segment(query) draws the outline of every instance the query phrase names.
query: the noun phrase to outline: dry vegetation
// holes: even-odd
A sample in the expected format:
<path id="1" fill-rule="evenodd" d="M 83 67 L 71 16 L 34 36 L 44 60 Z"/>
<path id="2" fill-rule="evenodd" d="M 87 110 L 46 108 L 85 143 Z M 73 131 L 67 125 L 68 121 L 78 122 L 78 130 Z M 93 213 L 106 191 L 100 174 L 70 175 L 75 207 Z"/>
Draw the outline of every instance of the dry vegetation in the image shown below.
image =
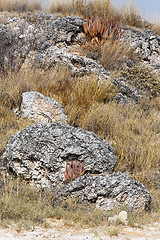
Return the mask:
<path id="1" fill-rule="evenodd" d="M 126 69 L 126 58 L 128 58 L 134 62 L 136 64 L 139 58 L 138 54 L 135 54 L 134 50 L 132 48 L 125 44 L 125 42 L 117 40 L 114 41 L 109 39 L 101 41 L 98 45 L 94 38 L 92 42 L 87 41 L 80 49 L 80 53 L 100 62 L 106 70 L 111 72 L 114 77 L 116 77 L 123 74 L 121 72 L 122 69 Z"/>
<path id="2" fill-rule="evenodd" d="M 115 153 L 117 156 L 117 162 L 116 171 L 126 171 L 135 179 L 145 184 L 153 193 L 153 205 L 151 213 L 143 213 L 147 216 L 151 216 L 154 220 L 159 212 L 159 190 L 155 191 L 159 186 L 158 180 L 156 174 L 159 169 L 160 143 L 160 127 L 159 123 L 160 109 L 160 98 L 154 98 L 150 101 L 145 99 L 138 104 L 134 105 L 123 105 L 109 100 L 113 97 L 117 90 L 111 84 L 107 82 L 101 85 L 99 83 L 96 76 L 90 76 L 82 78 L 73 78 L 66 69 L 57 69 L 48 71 L 30 70 L 22 70 L 16 73 L 11 72 L 4 76 L 1 75 L 0 82 L 1 87 L 0 92 L 0 146 L 1 154 L 8 139 L 17 131 L 32 123 L 13 114 L 13 108 L 19 108 L 21 101 L 21 92 L 32 90 L 38 91 L 61 102 L 69 119 L 69 124 L 93 131 L 100 136 L 106 138 L 115 148 Z M 89 210 L 90 208 L 86 207 L 86 215 L 80 215 L 80 208 L 77 203 L 76 207 L 70 207 L 58 206 L 51 211 L 51 202 L 43 196 L 39 197 L 39 193 L 35 191 L 31 198 L 27 195 L 23 189 L 27 188 L 27 192 L 34 191 L 27 186 L 21 183 L 17 201 L 17 188 L 9 186 L 15 182 L 13 180 L 4 186 L 3 196 L 1 199 L 1 217 L 3 224 L 10 219 L 21 222 L 23 226 L 27 226 L 32 223 L 36 224 L 41 223 L 45 225 L 44 218 L 48 217 L 63 218 L 70 222 L 79 222 L 80 226 L 84 222 L 89 226 L 102 223 L 107 218 L 104 213 L 98 211 L 94 212 Z M 142 221 L 144 215 L 138 217 L 135 215 L 131 214 L 130 223 L 134 221 Z M 45 202 L 47 202 L 44 211 L 40 211 Z M 27 210 L 33 207 L 33 215 Z M 5 193 L 5 188 L 9 188 L 8 194 Z M 15 203 L 17 207 L 13 207 Z"/>
<path id="3" fill-rule="evenodd" d="M 136 66 L 121 73 L 141 89 L 147 89 L 151 94 L 152 100 L 143 99 L 140 103 L 134 105 L 130 104 L 126 105 L 118 104 L 112 100 L 117 91 L 110 82 L 99 83 L 96 75 L 86 76 L 84 78 L 72 77 L 69 70 L 58 68 L 53 70 L 47 71 L 31 69 L 18 71 L 0 75 L 0 155 L 2 154 L 5 144 L 14 133 L 22 129 L 33 122 L 18 117 L 13 113 L 13 109 L 20 107 L 21 101 L 21 94 L 25 91 L 38 91 L 48 96 L 54 98 L 62 104 L 68 117 L 70 125 L 79 126 L 83 128 L 94 132 L 108 141 L 115 147 L 115 153 L 117 156 L 117 162 L 116 171 L 122 171 L 127 172 L 133 178 L 143 183 L 151 192 L 153 196 L 153 204 L 150 212 L 139 215 L 130 212 L 129 219 L 130 226 L 136 222 L 142 223 L 157 219 L 160 214 L 160 207 L 159 203 L 160 193 L 160 184 L 157 173 L 160 169 L 159 159 L 160 153 L 160 104 L 159 89 L 160 78 L 154 74 L 151 70 Z M 26 227 L 39 223 L 45 224 L 44 218 L 48 217 L 63 218 L 69 223 L 75 222 L 82 226 L 82 223 L 88 226 L 95 226 L 105 223 L 109 215 L 114 213 L 102 212 L 98 210 L 93 210 L 91 206 L 81 205 L 76 200 L 65 202 L 61 205 L 53 208 L 51 205 L 53 196 L 32 189 L 24 183 L 19 180 L 5 179 L 6 183 L 3 187 L 0 194 L 0 216 L 2 224 L 6 225 L 8 221 L 16 221 Z M 59 13 L 65 15 L 73 14 L 77 15 L 86 16 L 93 14 L 104 17 L 108 16 L 133 26 L 140 27 L 144 25 L 140 17 L 134 9 L 126 7 L 122 14 L 111 5 L 111 1 L 107 0 L 101 2 L 97 0 L 94 4 L 79 0 L 68 3 L 63 3 L 58 1 L 50 5 L 48 11 L 52 13 Z M 106 41 L 101 45 L 87 45 L 83 46 L 83 50 L 88 56 L 95 54 L 95 59 L 100 58 L 104 66 L 108 69 L 112 70 L 116 68 L 120 72 L 124 62 L 124 55 L 131 57 L 132 51 L 119 42 Z M 38 1 L 34 1 L 32 4 L 28 1 L 14 1 L 0 0 L 0 11 L 35 11 L 41 8 Z M 118 233 L 117 228 L 108 230 L 113 235 Z M 4 177 L 1 176 L 2 182 Z"/>
<path id="4" fill-rule="evenodd" d="M 58 16 L 78 15 L 84 17 L 95 15 L 106 18 L 106 17 L 114 19 L 122 22 L 131 26 L 140 27 L 144 27 L 147 23 L 146 21 L 145 24 L 138 9 L 131 4 L 126 5 L 121 7 L 122 8 L 115 7 L 112 0 L 102 0 L 104 1 L 97 0 L 93 1 L 95 2 L 90 1 L 74 0 L 60 0 L 62 1 L 54 0 L 49 0 L 45 7 L 42 5 L 40 0 L 0 0 L 0 11 L 17 12 L 21 13 L 22 12 L 27 12 L 44 11 L 50 13 L 52 13 Z"/>
<path id="5" fill-rule="evenodd" d="M 11 224 L 15 224 L 17 232 L 19 232 L 25 229 L 28 230 L 34 229 L 36 225 L 40 225 L 46 228 L 50 227 L 46 220 L 49 218 L 58 219 L 63 219 L 63 221 L 66 226 L 80 228 L 88 227 L 92 228 L 100 226 L 106 226 L 106 233 L 110 234 L 110 236 L 117 235 L 122 227 L 122 222 L 117 222 L 112 227 L 108 221 L 109 217 L 119 214 L 119 212 L 127 209 L 115 209 L 111 211 L 106 211 L 95 208 L 94 204 L 90 204 L 85 202 L 79 202 L 78 199 L 68 199 L 57 205 L 53 207 L 52 204 L 54 198 L 53 194 L 32 188 L 24 182 L 18 178 L 16 179 L 12 178 L 8 179 L 5 175 L 1 174 L 1 180 L 3 180 L 5 184 L 1 186 L 0 199 L 0 224 L 2 227 L 6 227 Z M 146 225 L 144 224 L 152 223 L 158 220 L 159 216 L 159 203 L 160 193 L 159 191 L 151 190 L 151 193 L 154 197 L 151 212 L 134 213 L 136 212 L 128 212 L 128 222 L 129 226 L 135 227 L 137 223 L 140 227 Z"/>
<path id="6" fill-rule="evenodd" d="M 151 30 L 154 30 L 158 36 L 159 34 L 160 36 L 160 20 L 159 16 L 153 16 L 153 20 L 152 21 L 153 23 L 151 28 L 153 29 Z"/>
<path id="7" fill-rule="evenodd" d="M 120 41 L 113 41 L 115 42 L 108 40 L 110 41 L 104 41 L 101 46 L 101 62 L 104 68 L 109 70 L 112 71 L 112 75 L 113 74 L 121 70 L 125 67 L 126 57 L 127 57 L 135 62 L 137 61 L 138 57 L 134 52 L 133 54 L 133 49 L 125 44 L 124 42 Z"/>
<path id="8" fill-rule="evenodd" d="M 31 124 L 32 122 L 20 118 L 16 118 L 12 111 L 15 108 L 19 108 L 21 103 L 21 96 L 22 92 L 29 91 L 39 91 L 47 96 L 56 98 L 60 102 L 66 107 L 68 112 L 70 112 L 69 119 L 74 124 L 78 124 L 79 120 L 84 113 L 86 113 L 91 105 L 96 102 L 104 102 L 113 97 L 116 91 L 114 87 L 108 82 L 102 83 L 104 84 L 99 84 L 96 76 L 89 76 L 82 79 L 74 79 L 71 75 L 69 71 L 65 69 L 58 68 L 52 71 L 27 70 L 21 70 L 18 72 L 8 72 L 7 75 L 1 75 L 0 80 L 0 123 L 0 151 L 1 153 L 6 142 L 13 133 L 23 128 L 25 124 Z"/>
<path id="9" fill-rule="evenodd" d="M 0 11 L 17 12 L 32 12 L 41 10 L 41 5 L 39 0 L 31 0 L 33 1 L 27 0 L 0 0 Z"/>
<path id="10" fill-rule="evenodd" d="M 141 65 L 137 64 L 130 68 L 124 69 L 121 74 L 127 79 L 127 81 L 133 85 L 138 89 L 146 92 L 147 95 L 151 97 L 156 97 L 160 95 L 160 80 L 158 74 L 157 74 L 150 68 L 143 65 Z"/>
<path id="11" fill-rule="evenodd" d="M 114 6 L 112 0 L 107 0 L 99 1 L 101 0 L 96 0 L 93 2 L 89 1 L 75 0 L 65 0 L 61 1 L 57 1 L 51 2 L 47 10 L 47 12 L 53 13 L 57 13 L 65 15 L 79 15 L 83 17 L 89 17 L 87 16 L 97 15 L 101 17 L 106 17 L 114 19 L 122 22 L 131 26 L 142 27 L 144 26 L 144 22 L 139 12 L 138 8 L 136 8 L 131 4 L 129 4 L 120 8 Z"/>

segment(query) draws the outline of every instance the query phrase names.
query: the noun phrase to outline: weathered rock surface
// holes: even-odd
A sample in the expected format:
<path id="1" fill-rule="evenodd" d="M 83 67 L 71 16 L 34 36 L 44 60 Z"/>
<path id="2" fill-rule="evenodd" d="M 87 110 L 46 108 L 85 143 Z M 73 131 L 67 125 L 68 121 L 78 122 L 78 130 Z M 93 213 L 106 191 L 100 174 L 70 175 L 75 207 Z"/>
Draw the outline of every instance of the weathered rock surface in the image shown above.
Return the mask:
<path id="1" fill-rule="evenodd" d="M 82 27 L 83 19 L 79 17 L 75 17 L 57 18 L 50 14 L 42 13 L 36 13 L 34 14 L 29 14 L 27 18 L 27 23 L 32 24 L 36 30 L 35 35 L 35 49 L 39 51 L 40 50 L 44 50 L 52 46 L 58 45 L 59 47 L 63 45 L 64 46 L 73 44 L 74 40 L 75 42 L 77 37 L 78 33 L 82 32 L 83 26 Z"/>
<path id="2" fill-rule="evenodd" d="M 49 69 L 59 65 L 67 67 L 72 71 L 73 75 L 81 75 L 93 73 L 98 75 L 103 80 L 111 76 L 109 75 L 102 66 L 92 59 L 88 58 L 84 56 L 78 56 L 78 54 L 74 47 L 76 45 L 82 44 L 84 41 L 84 37 L 80 37 L 83 30 L 82 22 L 83 24 L 83 19 L 79 17 L 56 18 L 52 15 L 43 13 L 37 13 L 35 14 L 29 14 L 26 19 L 12 18 L 7 18 L 8 24 L 0 24 L 0 57 L 1 68 L 6 70 L 9 65 L 14 69 L 18 69 L 22 67 L 30 67 L 34 66 L 40 68 Z"/>
<path id="3" fill-rule="evenodd" d="M 128 215 L 126 211 L 122 211 L 117 215 L 112 216 L 114 217 L 109 217 L 108 220 L 108 222 L 112 224 L 116 224 L 116 222 L 119 222 L 125 225 L 129 224 L 128 223 Z"/>
<path id="4" fill-rule="evenodd" d="M 110 79 L 112 82 L 112 76 L 105 70 L 101 64 L 88 57 L 84 56 L 79 52 L 79 46 L 86 42 L 83 33 L 83 18 L 77 17 L 57 18 L 50 14 L 42 13 L 37 13 L 33 14 L 29 14 L 24 20 L 16 17 L 9 17 L 4 20 L 2 15 L 0 15 L 0 20 L 2 19 L 0 26 L 0 66 L 2 70 L 6 70 L 10 66 L 14 69 L 18 69 L 22 67 L 30 67 L 34 66 L 39 68 L 50 69 L 54 68 L 56 65 L 64 66 L 70 70 L 73 75 L 83 75 L 93 73 L 97 75 L 100 80 Z M 122 40 L 124 40 L 135 49 L 135 52 L 139 53 L 141 57 L 141 61 L 150 66 L 152 66 L 158 73 L 160 70 L 160 36 L 157 36 L 154 31 L 148 30 L 139 30 L 129 27 L 124 26 L 123 29 Z M 136 103 L 145 94 L 134 87 L 130 84 L 128 84 L 126 79 L 120 78 L 113 80 L 113 83 L 119 88 L 119 93 L 116 98 L 118 101 L 128 102 L 133 99 Z M 134 64 L 130 59 L 126 59 L 127 66 L 129 67 Z"/>
<path id="5" fill-rule="evenodd" d="M 131 101 L 133 101 L 137 103 L 141 98 L 145 95 L 144 92 L 138 89 L 129 83 L 126 78 L 122 77 L 120 77 L 116 79 L 113 79 L 113 82 L 116 87 L 117 85 L 117 87 L 119 91 L 119 93 L 115 96 L 115 100 L 118 102 L 129 103 Z"/>
<path id="6" fill-rule="evenodd" d="M 45 123 L 51 123 L 55 121 L 61 121 L 65 123 L 67 123 L 67 117 L 64 113 L 64 111 L 60 104 L 54 99 L 52 99 L 43 95 L 43 94 L 36 92 L 24 92 L 22 95 L 22 101 L 20 111 L 21 109 L 20 113 L 22 116 L 32 120 L 37 120 L 41 121 Z"/>
<path id="7" fill-rule="evenodd" d="M 140 54 L 140 55 L 142 59 L 143 60 L 150 63 L 158 69 L 160 66 L 159 61 L 160 63 L 160 36 L 156 35 L 157 34 L 153 31 L 148 29 L 142 30 L 144 29 L 139 30 L 129 27 L 124 26 L 123 29 L 124 32 L 122 36 L 122 39 L 128 42 L 130 46 L 132 46 L 135 50 L 136 53 Z"/>
<path id="8" fill-rule="evenodd" d="M 100 175 L 96 176 L 90 175 L 85 175 L 80 177 L 69 183 L 63 188 L 59 192 L 59 197 L 62 198 L 70 196 L 71 197 L 77 197 L 83 200 L 87 200 L 96 203 L 96 207 L 101 208 L 105 210 L 110 210 L 116 207 L 121 206 L 125 206 L 132 210 L 139 211 L 149 208 L 152 198 L 150 194 L 141 183 L 135 181 L 125 174 L 121 173 L 113 173 L 106 176 Z"/>
<path id="9" fill-rule="evenodd" d="M 39 186 L 43 188 L 47 188 L 57 193 L 57 197 L 58 201 L 68 197 L 78 197 L 81 199 L 96 203 L 96 206 L 105 209 L 111 209 L 117 206 L 125 205 L 134 210 L 140 211 L 149 207 L 151 200 L 151 196 L 142 184 L 134 181 L 124 174 L 120 173 L 112 173 L 114 169 L 116 161 L 116 158 L 113 153 L 114 151 L 107 141 L 97 136 L 93 133 L 79 128 L 75 128 L 65 124 L 58 122 L 51 124 L 47 124 L 40 122 L 35 125 L 29 126 L 12 136 L 5 148 L 2 157 L 2 161 L 8 170 L 18 176 L 22 176 L 25 180 L 29 181 L 32 185 Z M 86 170 L 84 175 L 77 178 L 68 184 L 65 178 L 64 173 L 67 162 L 71 161 L 77 160 L 80 162 L 84 162 Z"/>
<path id="10" fill-rule="evenodd" d="M 101 80 L 110 79 L 111 77 L 110 73 L 105 70 L 102 65 L 97 63 L 97 62 L 92 59 L 85 56 L 79 56 L 73 53 L 65 48 L 51 47 L 44 51 L 39 52 L 35 51 L 31 51 L 28 55 L 25 64 L 29 66 L 37 66 L 38 68 L 49 69 L 53 68 L 57 66 L 67 67 L 72 73 L 73 76 L 77 75 L 78 76 L 82 76 L 86 74 L 94 74 L 98 76 L 99 80 Z"/>
<path id="11" fill-rule="evenodd" d="M 20 175 L 29 181 L 36 185 L 40 185 L 44 188 L 58 188 L 65 183 L 64 171 L 65 173 L 66 162 L 72 159 L 74 160 L 78 160 L 85 163 L 86 171 L 92 173 L 102 173 L 106 171 L 112 172 L 115 166 L 116 158 L 113 153 L 113 148 L 103 139 L 97 136 L 93 133 L 79 128 L 72 127 L 59 122 L 51 124 L 38 123 L 38 124 L 27 127 L 21 131 L 12 136 L 5 148 L 2 158 L 3 162 L 5 162 L 8 169 L 18 176 Z"/>

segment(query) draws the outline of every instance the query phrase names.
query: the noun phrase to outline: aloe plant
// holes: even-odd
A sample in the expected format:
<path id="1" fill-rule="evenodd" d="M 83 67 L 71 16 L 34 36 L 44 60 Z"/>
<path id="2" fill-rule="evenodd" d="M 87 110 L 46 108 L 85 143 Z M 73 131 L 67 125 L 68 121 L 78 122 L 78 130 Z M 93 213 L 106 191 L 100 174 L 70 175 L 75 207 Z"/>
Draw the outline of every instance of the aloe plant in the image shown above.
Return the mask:
<path id="1" fill-rule="evenodd" d="M 116 40 L 120 39 L 122 32 L 120 23 L 114 20 L 107 19 L 103 19 L 97 16 L 93 16 L 89 19 L 88 17 L 87 22 L 83 22 L 83 29 L 86 36 L 89 40 L 91 40 L 97 37 L 100 42 L 103 39 L 112 39 Z"/>
<path id="2" fill-rule="evenodd" d="M 70 161 L 66 164 L 66 168 L 64 173 L 66 181 L 69 182 L 77 178 L 78 177 L 83 175 L 86 169 L 84 167 L 84 162 L 79 162 L 78 160 L 74 161 L 76 160 L 72 160 Z"/>

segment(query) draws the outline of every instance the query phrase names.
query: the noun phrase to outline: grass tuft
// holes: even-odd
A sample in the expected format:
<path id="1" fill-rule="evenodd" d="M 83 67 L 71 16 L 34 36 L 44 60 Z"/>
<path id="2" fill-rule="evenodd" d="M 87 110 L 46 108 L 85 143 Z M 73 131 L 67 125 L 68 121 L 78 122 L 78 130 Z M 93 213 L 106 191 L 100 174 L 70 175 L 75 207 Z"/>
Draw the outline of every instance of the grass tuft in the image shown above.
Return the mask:
<path id="1" fill-rule="evenodd" d="M 154 175 L 159 168 L 159 157 L 160 153 L 159 148 L 160 141 L 159 134 L 160 133 L 159 122 L 160 112 L 155 109 L 159 109 L 160 105 L 157 101 L 157 105 L 154 105 L 154 101 L 150 102 L 148 100 L 148 109 L 143 109 L 142 104 L 132 105 L 127 105 L 119 104 L 112 102 L 107 103 L 109 104 L 96 104 L 81 118 L 80 125 L 84 129 L 92 131 L 112 143 L 115 148 L 115 153 L 117 157 L 117 161 L 116 170 L 122 171 L 126 172 L 127 171 L 137 180 L 143 183 L 147 186 L 153 187 L 153 186 L 158 184 L 154 179 Z"/>
<path id="2" fill-rule="evenodd" d="M 3 187 L 1 188 L 0 199 L 0 219 L 3 224 L 9 222 L 11 223 L 13 221 L 18 224 L 19 227 L 22 226 L 28 227 L 35 226 L 35 224 L 40 224 L 44 226 L 45 226 L 45 217 L 49 216 L 52 211 L 51 200 L 53 195 L 44 193 L 43 194 L 41 190 L 37 191 L 38 190 L 32 188 L 24 182 L 21 182 L 19 178 L 16 179 L 12 178 L 8 179 L 4 174 L 2 179 L 4 183 Z"/>
<path id="3" fill-rule="evenodd" d="M 123 8 L 124 10 L 122 16 L 122 20 L 125 24 L 135 27 L 144 27 L 144 23 L 143 21 L 140 13 L 138 7 L 137 7 L 131 3 L 130 4 L 124 5 Z"/>
<path id="4" fill-rule="evenodd" d="M 125 61 L 126 63 L 126 58 L 133 59 L 131 60 L 136 61 L 137 56 L 134 54 L 134 50 L 125 44 L 124 42 L 116 41 L 107 40 L 102 43 L 101 52 L 101 61 L 104 68 L 113 72 L 119 71 L 126 66 Z"/>
<path id="5" fill-rule="evenodd" d="M 147 92 L 149 96 L 154 97 L 155 97 L 159 96 L 160 92 L 160 78 L 157 74 L 153 72 L 151 68 L 143 66 L 144 65 L 134 65 L 133 67 L 125 69 L 122 72 L 122 76 L 124 76 L 127 80 L 129 82 L 140 90 Z"/>
<path id="6" fill-rule="evenodd" d="M 108 227 L 107 228 L 107 233 L 108 233 L 110 237 L 114 237 L 115 235 L 117 238 L 120 231 L 119 227 L 115 226 L 110 226 Z"/>
<path id="7" fill-rule="evenodd" d="M 41 4 L 39 0 L 31 0 L 33 1 L 27 0 L 0 0 L 0 11 L 17 12 L 21 13 L 22 12 L 31 12 L 40 11 L 41 9 Z"/>
<path id="8" fill-rule="evenodd" d="M 138 9 L 138 7 L 136 7 L 132 4 L 125 5 L 119 8 L 115 6 L 115 5 L 112 0 L 104 0 L 102 1 L 98 0 L 92 1 L 72 0 L 67 0 L 59 1 L 55 0 L 57 1 L 51 1 L 47 10 L 47 12 L 55 14 L 59 14 L 61 16 L 74 15 L 78 15 L 85 18 L 88 17 L 95 15 L 99 16 L 99 17 L 111 19 L 116 21 L 120 21 L 128 25 L 136 27 L 146 27 L 143 25 L 145 25 L 140 13 Z"/>

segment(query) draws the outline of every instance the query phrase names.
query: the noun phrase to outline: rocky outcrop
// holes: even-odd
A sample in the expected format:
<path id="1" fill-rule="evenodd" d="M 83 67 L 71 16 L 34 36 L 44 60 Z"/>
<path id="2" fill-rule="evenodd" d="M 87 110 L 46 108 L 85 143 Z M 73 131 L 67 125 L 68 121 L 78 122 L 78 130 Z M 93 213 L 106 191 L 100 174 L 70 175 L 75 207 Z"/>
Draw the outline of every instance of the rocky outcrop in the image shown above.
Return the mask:
<path id="1" fill-rule="evenodd" d="M 52 15 L 43 13 L 37 13 L 35 14 L 29 14 L 26 19 L 12 18 L 8 18 L 6 25 L 0 23 L 0 56 L 1 68 L 5 71 L 8 67 L 12 67 L 12 69 L 18 69 L 22 67 L 36 67 L 45 69 L 49 69 L 53 68 L 58 65 L 63 66 L 71 71 L 73 75 L 81 75 L 93 73 L 98 75 L 100 79 L 105 79 L 111 76 L 109 75 L 102 66 L 92 59 L 88 58 L 84 56 L 79 56 L 79 48 L 78 46 L 85 42 L 85 38 L 82 33 L 83 29 L 82 22 L 83 24 L 83 19 L 79 17 L 56 18 Z"/>
<path id="2" fill-rule="evenodd" d="M 115 86 L 117 86 L 119 93 L 113 98 L 118 102 L 128 103 L 132 101 L 133 103 L 133 101 L 137 103 L 145 94 L 144 92 L 138 89 L 128 82 L 126 78 L 122 77 L 120 77 L 116 79 L 113 79 L 113 82 Z"/>
<path id="3" fill-rule="evenodd" d="M 150 207 L 151 199 L 152 199 L 150 194 L 141 183 L 137 182 L 133 180 L 125 174 L 119 173 L 113 173 L 106 176 L 100 175 L 97 176 L 87 175 L 82 176 L 69 183 L 63 188 L 58 193 L 61 199 L 68 196 L 73 197 L 80 198 L 81 200 L 85 200 L 96 203 L 96 207 L 101 208 L 104 210 L 110 210 L 116 207 L 127 207 L 130 209 L 137 211 L 141 211 Z"/>
<path id="4" fill-rule="evenodd" d="M 60 47 L 64 46 L 68 46 L 76 42 L 76 38 L 78 34 L 78 33 L 82 32 L 83 26 L 82 27 L 83 19 L 79 17 L 75 17 L 57 18 L 50 14 L 42 13 L 36 13 L 34 14 L 30 14 L 28 15 L 26 20 L 28 24 L 32 24 L 34 26 L 35 30 L 35 44 L 34 46 L 35 50 L 41 51 L 49 48 L 56 45 Z"/>
<path id="5" fill-rule="evenodd" d="M 85 39 L 83 35 L 80 34 L 83 32 L 83 19 L 79 17 L 75 17 L 57 18 L 50 14 L 42 13 L 36 13 L 34 14 L 29 14 L 25 19 L 21 19 L 16 17 L 7 17 L 4 21 L 4 15 L 0 15 L 0 19 L 3 19 L 0 24 L 0 50 L 1 62 L 2 64 L 4 59 L 4 67 L 13 60 L 11 64 L 13 68 L 20 67 L 23 62 L 30 52 L 32 52 L 28 60 L 33 58 L 33 52 L 40 61 L 44 55 L 50 53 L 45 53 L 46 49 L 50 51 L 57 47 L 62 50 L 59 54 L 65 55 L 65 52 L 69 52 L 73 53 L 73 45 L 80 45 L 84 43 Z M 121 39 L 126 41 L 130 45 L 141 55 L 142 60 L 150 62 L 158 68 L 160 68 L 159 60 L 160 50 L 160 36 L 157 36 L 155 32 L 150 30 L 139 30 L 129 27 L 123 26 L 123 33 Z M 61 60 L 63 63 L 63 56 Z"/>
<path id="6" fill-rule="evenodd" d="M 31 49 L 34 42 L 34 27 L 23 20 L 18 18 L 14 18 L 12 19 L 8 19 L 8 24 L 4 25 L 5 24 L 0 24 L 0 62 L 1 70 L 5 70 L 6 71 L 10 66 L 13 70 L 15 69 L 19 69 L 23 63 L 27 55 Z M 25 33 L 25 37 L 23 37 L 24 35 Z"/>
<path id="7" fill-rule="evenodd" d="M 3 69 L 7 69 L 8 65 L 12 67 L 12 69 L 17 69 L 21 67 L 30 51 L 32 50 L 37 51 L 44 51 L 50 47 L 58 44 L 67 45 L 71 45 L 76 37 L 78 33 L 82 32 L 82 22 L 83 22 L 82 18 L 77 17 L 73 18 L 70 17 L 57 19 L 52 15 L 40 13 L 29 15 L 27 19 L 11 18 L 7 18 L 5 21 L 6 24 L 0 24 L 0 48 L 1 64 Z"/>
<path id="8" fill-rule="evenodd" d="M 139 30 L 135 29 L 135 28 L 123 26 L 123 33 L 121 39 L 123 41 L 128 45 L 132 47 L 134 51 L 135 54 L 138 54 L 139 58 L 138 63 L 137 63 L 139 66 L 146 67 L 159 74 L 160 72 L 160 36 L 156 35 L 156 33 L 155 32 L 148 29 L 143 30 L 143 29 Z M 149 93 L 147 87 L 146 90 L 139 89 L 132 83 L 127 80 L 127 78 L 121 76 L 120 78 L 114 79 L 113 80 L 114 85 L 117 86 L 119 93 L 115 96 L 116 101 L 125 103 L 134 102 L 138 103 L 140 99 L 145 96 L 145 97 L 149 99 L 153 93 Z M 133 67 L 134 65 L 134 61 L 129 60 L 131 59 L 126 58 L 126 64 L 128 68 Z"/>
<path id="9" fill-rule="evenodd" d="M 97 136 L 93 133 L 79 128 L 75 128 L 58 122 L 51 124 L 38 123 L 38 124 L 27 127 L 21 131 L 12 136 L 6 147 L 2 156 L 3 162 L 5 162 L 8 169 L 16 175 L 20 176 L 38 186 L 57 189 L 65 183 L 65 177 L 64 175 L 66 163 L 71 160 L 77 160 L 84 163 L 86 167 L 86 172 L 95 173 L 112 172 L 115 166 L 116 158 L 113 153 L 113 148 L 103 139 Z"/>
<path id="10" fill-rule="evenodd" d="M 143 30 L 139 30 L 129 27 L 125 27 L 127 26 L 123 27 L 123 31 L 122 40 L 125 40 L 130 46 L 134 48 L 136 53 L 140 54 L 141 58 L 145 61 L 151 63 L 155 68 L 159 69 L 160 67 L 160 36 L 156 35 L 157 34 L 153 31 L 148 29 Z"/>
<path id="11" fill-rule="evenodd" d="M 40 93 L 36 92 L 24 92 L 22 95 L 22 101 L 20 109 L 20 112 L 21 116 L 32 120 L 36 120 L 41 121 L 45 123 L 51 123 L 55 121 L 61 121 L 65 123 L 67 123 L 67 117 L 64 113 L 64 111 L 60 104 L 54 99 L 49 98 Z"/>
<path id="12" fill-rule="evenodd" d="M 12 136 L 5 148 L 1 160 L 9 171 L 16 175 L 22 177 L 33 185 L 39 187 L 46 188 L 56 193 L 53 204 L 67 197 L 77 197 L 83 200 L 96 203 L 96 206 L 105 209 L 111 209 L 116 206 L 126 206 L 131 209 L 138 211 L 148 208 L 151 202 L 151 196 L 142 184 L 134 181 L 124 174 L 120 173 L 112 173 L 116 163 L 116 158 L 114 155 L 114 149 L 103 139 L 97 136 L 93 133 L 80 128 L 76 128 L 57 122 L 51 124 L 47 124 L 40 122 L 35 125 L 29 126 Z M 77 162 L 85 164 L 85 171 L 83 175 L 70 182 L 69 183 L 65 177 L 64 172 L 66 173 L 66 164 L 72 162 Z"/>
<path id="13" fill-rule="evenodd" d="M 9 66 L 13 69 L 18 69 L 22 67 L 36 67 L 46 69 L 51 69 L 57 66 L 65 66 L 75 76 L 81 76 L 92 73 L 98 75 L 99 80 L 104 80 L 108 79 L 118 86 L 119 93 L 116 97 L 117 102 L 118 101 L 128 102 L 133 99 L 136 103 L 145 93 L 137 89 L 132 84 L 128 84 L 127 79 L 121 78 L 113 80 L 112 76 L 103 67 L 98 61 L 98 63 L 94 60 L 85 56 L 79 51 L 80 45 L 84 44 L 86 40 L 83 31 L 83 18 L 77 17 L 57 18 L 50 14 L 42 13 L 36 13 L 32 14 L 28 14 L 26 18 L 22 19 L 14 17 L 13 18 L 7 17 L 4 22 L 4 17 L 0 15 L 0 19 L 3 19 L 0 24 L 0 66 L 2 70 L 6 70 Z M 155 32 L 150 30 L 139 30 L 129 27 L 123 26 L 123 33 L 121 39 L 134 48 L 136 53 L 140 55 L 141 61 L 159 72 L 160 66 L 160 36 L 157 36 Z M 134 62 L 127 58 L 126 57 L 126 63 L 128 67 L 134 66 Z"/>
<path id="14" fill-rule="evenodd" d="M 54 67 L 58 66 L 66 68 L 71 72 L 73 76 L 83 76 L 86 74 L 93 74 L 98 76 L 99 80 L 101 80 L 110 79 L 111 77 L 110 73 L 105 70 L 101 64 L 99 64 L 95 61 L 85 56 L 79 56 L 75 54 L 74 54 L 65 48 L 51 47 L 44 51 L 38 52 L 32 51 L 29 53 L 25 63 L 28 66 L 35 66 L 39 68 L 48 69 L 54 68 Z"/>

